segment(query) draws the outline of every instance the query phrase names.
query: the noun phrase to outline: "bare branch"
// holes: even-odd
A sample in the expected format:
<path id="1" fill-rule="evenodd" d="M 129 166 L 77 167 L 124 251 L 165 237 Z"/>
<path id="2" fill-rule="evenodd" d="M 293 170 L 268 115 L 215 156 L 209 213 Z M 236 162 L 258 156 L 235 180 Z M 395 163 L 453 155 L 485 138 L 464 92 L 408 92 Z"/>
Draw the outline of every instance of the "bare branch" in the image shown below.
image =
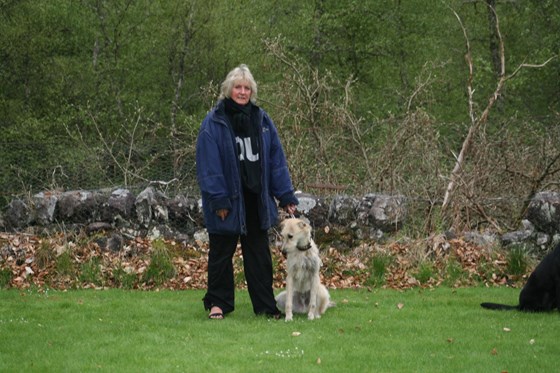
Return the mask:
<path id="1" fill-rule="evenodd" d="M 425 81 L 420 81 L 411 95 L 408 100 L 407 107 L 407 112 L 410 112 L 414 100 L 424 89 L 426 87 L 430 85 L 432 81 L 432 74 L 431 70 L 428 70 L 428 75 Z M 428 62 L 426 62 L 423 67 L 422 72 L 426 71 L 427 69 Z"/>
<path id="2" fill-rule="evenodd" d="M 523 63 L 518 66 L 515 71 L 506 78 L 508 80 L 512 78 L 517 75 L 522 68 L 540 68 L 544 67 L 550 62 L 559 56 L 557 55 L 550 57 L 549 59 L 544 62 L 540 64 L 531 64 Z"/>
<path id="3" fill-rule="evenodd" d="M 467 154 L 471 148 L 474 136 L 479 132 L 480 127 L 486 123 L 491 110 L 501 94 L 504 85 L 507 80 L 513 78 L 519 71 L 522 67 L 532 67 L 536 68 L 543 67 L 557 56 L 552 57 L 545 62 L 537 65 L 523 63 L 510 75 L 506 77 L 505 50 L 504 43 L 500 28 L 499 18 L 494 8 L 489 5 L 490 10 L 495 14 L 495 24 L 499 45 L 499 57 L 500 61 L 499 76 L 494 92 L 490 95 L 486 106 L 479 118 L 476 117 L 474 110 L 474 101 L 473 96 L 474 90 L 472 86 L 473 76 L 473 65 L 469 40 L 466 30 L 459 16 L 456 11 L 449 7 L 457 19 L 463 32 L 467 51 L 465 57 L 468 67 L 469 73 L 467 83 L 467 89 L 469 104 L 469 114 L 471 122 L 467 135 L 464 139 L 460 153 L 456 158 L 456 162 L 450 176 L 448 185 L 445 192 L 442 206 L 442 210 L 446 209 L 450 202 L 452 193 L 454 190 L 456 182 L 461 172 L 463 163 Z"/>
<path id="4" fill-rule="evenodd" d="M 449 7 L 457 19 L 463 33 L 465 41 L 466 51 L 465 58 L 469 71 L 467 83 L 467 89 L 469 109 L 469 116 L 471 120 L 471 125 L 464 141 L 460 152 L 456 157 L 456 162 L 451 174 L 450 180 L 446 189 L 443 200 L 442 209 L 445 210 L 449 203 L 453 191 L 455 187 L 456 180 L 461 170 L 465 155 L 471 145 L 472 139 L 478 127 L 476 117 L 475 117 L 473 96 L 474 92 L 472 85 L 473 79 L 473 67 L 470 44 L 469 38 L 466 30 L 460 17 L 456 11 L 450 7 Z"/>
<path id="5" fill-rule="evenodd" d="M 306 107 L 305 112 L 301 113 L 302 118 L 309 123 L 312 134 L 317 142 L 320 156 L 318 160 L 326 165 L 330 164 L 329 156 L 325 149 L 326 147 L 320 134 L 319 123 L 319 100 L 323 87 L 323 82 L 320 77 L 318 71 L 307 64 L 299 61 L 296 57 L 293 62 L 287 56 L 282 47 L 279 38 L 273 39 L 265 39 L 264 43 L 269 53 L 292 71 L 294 75 L 294 81 L 297 86 L 298 92 Z M 307 74 L 309 78 L 303 75 Z"/>
<path id="6" fill-rule="evenodd" d="M 149 181 L 130 169 L 133 146 L 134 146 L 134 138 L 137 127 L 140 120 L 140 114 L 135 125 L 130 143 L 125 165 L 121 164 L 113 152 L 112 146 L 107 142 L 105 137 L 102 133 L 99 127 L 96 119 L 92 113 L 88 111 L 88 115 L 89 115 L 100 139 L 107 152 L 113 161 L 115 165 L 119 168 L 123 175 L 125 187 L 129 185 L 128 180 L 129 176 L 133 176 L 139 179 L 145 181 Z"/>

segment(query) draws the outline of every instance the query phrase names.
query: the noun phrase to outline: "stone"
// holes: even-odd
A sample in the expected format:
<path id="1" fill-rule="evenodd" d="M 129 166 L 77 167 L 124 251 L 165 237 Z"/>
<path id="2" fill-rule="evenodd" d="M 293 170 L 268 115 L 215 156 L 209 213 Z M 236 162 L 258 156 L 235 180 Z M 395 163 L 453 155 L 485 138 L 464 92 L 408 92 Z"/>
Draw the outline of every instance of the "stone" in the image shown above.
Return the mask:
<path id="1" fill-rule="evenodd" d="M 552 192 L 548 192 L 544 191 L 536 194 L 529 204 L 527 209 L 526 218 L 528 220 L 534 225 L 537 231 L 553 234 L 560 231 L 560 193 Z"/>
<path id="2" fill-rule="evenodd" d="M 15 199 L 10 202 L 4 215 L 5 224 L 8 228 L 12 229 L 23 228 L 29 225 L 31 221 L 32 211 L 26 203 L 20 199 Z"/>

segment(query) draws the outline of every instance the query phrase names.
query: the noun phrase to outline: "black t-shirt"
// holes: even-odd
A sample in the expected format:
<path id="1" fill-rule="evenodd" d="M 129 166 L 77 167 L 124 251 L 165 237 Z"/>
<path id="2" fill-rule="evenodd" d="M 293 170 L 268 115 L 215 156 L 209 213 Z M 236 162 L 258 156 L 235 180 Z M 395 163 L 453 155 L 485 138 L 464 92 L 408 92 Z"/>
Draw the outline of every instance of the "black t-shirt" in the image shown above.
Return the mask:
<path id="1" fill-rule="evenodd" d="M 235 136 L 239 159 L 241 177 L 244 189 L 257 194 L 261 192 L 261 175 L 260 142 L 258 116 L 258 108 L 250 103 L 243 106 L 239 105 L 230 99 L 225 99 L 225 111 L 232 126 Z"/>

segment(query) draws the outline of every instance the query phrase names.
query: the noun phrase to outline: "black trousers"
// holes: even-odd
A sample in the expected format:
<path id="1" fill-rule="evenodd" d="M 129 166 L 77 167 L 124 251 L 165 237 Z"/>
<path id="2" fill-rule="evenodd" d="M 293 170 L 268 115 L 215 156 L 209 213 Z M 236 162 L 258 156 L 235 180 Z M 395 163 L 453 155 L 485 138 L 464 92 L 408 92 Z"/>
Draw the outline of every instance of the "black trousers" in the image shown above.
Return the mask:
<path id="1" fill-rule="evenodd" d="M 263 314 L 274 315 L 279 313 L 273 293 L 273 273 L 271 253 L 269 245 L 268 232 L 260 229 L 257 195 L 246 192 L 245 196 L 247 235 L 225 235 L 209 234 L 208 279 L 208 290 L 203 300 L 205 309 L 209 310 L 213 306 L 219 306 L 225 314 L 233 311 L 235 307 L 235 289 L 233 265 L 233 257 L 239 240 L 241 244 L 245 277 L 247 282 L 248 290 L 255 314 Z"/>

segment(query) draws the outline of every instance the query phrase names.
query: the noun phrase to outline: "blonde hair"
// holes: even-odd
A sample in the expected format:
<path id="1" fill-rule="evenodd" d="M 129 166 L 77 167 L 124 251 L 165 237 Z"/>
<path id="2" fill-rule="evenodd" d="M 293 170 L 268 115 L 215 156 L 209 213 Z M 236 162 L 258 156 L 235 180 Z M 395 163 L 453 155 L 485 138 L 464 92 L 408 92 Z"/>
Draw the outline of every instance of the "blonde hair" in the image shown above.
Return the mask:
<path id="1" fill-rule="evenodd" d="M 232 90 L 235 84 L 240 81 L 246 81 L 249 85 L 251 89 L 251 94 L 250 101 L 254 104 L 256 103 L 257 93 L 257 85 L 247 65 L 242 64 L 229 72 L 222 84 L 219 99 L 230 98 Z"/>

